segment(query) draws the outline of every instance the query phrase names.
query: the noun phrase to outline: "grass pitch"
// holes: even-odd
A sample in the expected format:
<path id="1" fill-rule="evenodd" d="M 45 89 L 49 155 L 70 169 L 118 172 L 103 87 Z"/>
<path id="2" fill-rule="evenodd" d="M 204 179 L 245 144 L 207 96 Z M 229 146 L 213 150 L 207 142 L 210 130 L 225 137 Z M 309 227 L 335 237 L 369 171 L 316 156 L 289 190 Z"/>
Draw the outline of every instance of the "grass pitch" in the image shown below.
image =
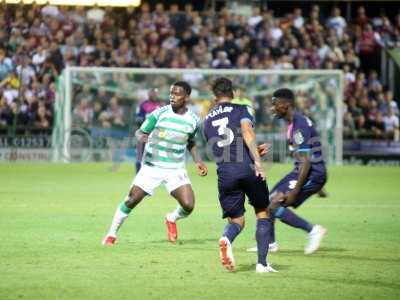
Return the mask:
<path id="1" fill-rule="evenodd" d="M 177 204 L 161 187 L 153 197 L 144 200 L 133 212 L 120 231 L 119 239 L 116 247 L 104 248 L 100 243 L 109 226 L 117 204 L 122 201 L 133 177 L 133 165 L 123 165 L 116 173 L 109 172 L 107 164 L 0 164 L 0 299 L 237 299 L 400 299 L 400 169 L 380 167 L 331 167 L 327 189 L 330 196 L 326 199 L 312 198 L 296 211 L 313 222 L 322 224 L 328 228 L 328 235 L 320 251 L 311 256 L 303 256 L 306 234 L 281 223 L 277 224 L 277 238 L 282 251 L 270 255 L 269 260 L 279 272 L 275 274 L 255 274 L 256 253 L 246 253 L 245 248 L 254 245 L 254 218 L 252 210 L 248 207 L 246 228 L 233 244 L 237 267 L 236 273 L 229 273 L 220 266 L 217 243 L 225 223 L 221 218 L 217 196 L 215 168 L 210 164 L 210 174 L 205 179 L 195 175 L 193 167 L 188 166 L 197 199 L 195 211 L 188 219 L 178 221 L 179 243 L 173 246 L 167 241 L 163 222 L 165 213 L 173 209 Z M 287 165 L 275 165 L 268 170 L 268 179 L 270 187 L 291 168 Z"/>

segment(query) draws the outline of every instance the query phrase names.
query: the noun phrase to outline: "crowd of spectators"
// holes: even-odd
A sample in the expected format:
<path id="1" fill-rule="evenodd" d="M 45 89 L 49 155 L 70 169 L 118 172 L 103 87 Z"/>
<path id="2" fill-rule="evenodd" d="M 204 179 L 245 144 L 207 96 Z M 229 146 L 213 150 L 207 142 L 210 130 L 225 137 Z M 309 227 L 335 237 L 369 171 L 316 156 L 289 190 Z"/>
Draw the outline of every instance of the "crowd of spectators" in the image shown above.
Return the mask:
<path id="1" fill-rule="evenodd" d="M 392 91 L 383 88 L 378 79 L 376 71 L 370 71 L 367 78 L 363 72 L 358 73 L 354 79 L 353 75 L 350 80 L 346 77 L 346 88 L 345 93 L 346 109 L 344 113 L 343 120 L 344 136 L 348 138 L 371 138 L 399 140 L 399 112 L 398 103 L 393 100 L 393 95 Z"/>
<path id="2" fill-rule="evenodd" d="M 357 7 L 357 16 L 351 20 L 345 20 L 339 8 L 333 6 L 330 17 L 322 18 L 319 5 L 314 5 L 307 13 L 297 8 L 283 16 L 276 16 L 272 10 L 261 11 L 258 7 L 254 7 L 250 16 L 233 13 L 224 8 L 217 12 L 211 10 L 195 11 L 189 3 L 181 11 L 176 3 L 166 7 L 159 2 L 152 11 L 145 2 L 139 9 L 129 8 L 124 9 L 42 6 L 0 5 L 0 127 L 19 126 L 32 126 L 36 128 L 51 129 L 54 117 L 53 112 L 57 79 L 65 65 L 156 68 L 224 68 L 247 69 L 342 69 L 345 74 L 345 103 L 344 122 L 345 136 L 350 138 L 365 137 L 381 138 L 397 136 L 399 111 L 392 92 L 384 88 L 378 77 L 380 48 L 385 45 L 400 46 L 400 13 L 392 20 L 383 13 L 373 18 L 368 17 L 363 6 Z M 99 97 L 86 90 L 86 96 L 75 101 L 78 105 L 72 110 L 78 121 L 87 124 L 100 124 L 105 127 L 113 123 L 122 125 L 124 121 L 116 97 L 105 102 L 95 100 Z"/>

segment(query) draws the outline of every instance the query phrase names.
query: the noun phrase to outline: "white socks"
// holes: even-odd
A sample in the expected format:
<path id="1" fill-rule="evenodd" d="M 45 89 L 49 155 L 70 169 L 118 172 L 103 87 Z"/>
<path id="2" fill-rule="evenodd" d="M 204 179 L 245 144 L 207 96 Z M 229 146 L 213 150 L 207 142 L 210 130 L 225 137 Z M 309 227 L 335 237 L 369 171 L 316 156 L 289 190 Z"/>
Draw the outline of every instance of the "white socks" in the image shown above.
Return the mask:
<path id="1" fill-rule="evenodd" d="M 191 213 L 184 210 L 179 204 L 176 209 L 172 212 L 167 214 L 166 219 L 171 222 L 175 222 L 180 219 L 185 218 Z"/>
<path id="2" fill-rule="evenodd" d="M 120 227 L 128 216 L 131 210 L 127 207 L 126 207 L 125 203 L 121 203 L 117 208 L 112 221 L 108 234 L 110 236 L 116 237 L 117 236 L 117 232 Z"/>

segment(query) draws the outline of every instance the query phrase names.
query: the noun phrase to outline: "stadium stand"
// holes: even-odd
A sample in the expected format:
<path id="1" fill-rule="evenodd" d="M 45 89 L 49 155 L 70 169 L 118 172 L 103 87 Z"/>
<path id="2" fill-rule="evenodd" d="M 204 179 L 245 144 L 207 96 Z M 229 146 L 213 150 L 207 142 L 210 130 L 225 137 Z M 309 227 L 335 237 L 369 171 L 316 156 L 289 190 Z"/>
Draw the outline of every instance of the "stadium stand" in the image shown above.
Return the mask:
<path id="1" fill-rule="evenodd" d="M 342 69 L 345 74 L 345 86 L 344 137 L 352 139 L 357 138 L 398 139 L 399 109 L 391 91 L 383 86 L 378 77 L 380 48 L 385 44 L 400 45 L 400 14 L 391 19 L 385 13 L 373 18 L 368 17 L 363 6 L 358 6 L 356 17 L 347 21 L 338 7 L 333 8 L 330 16 L 321 17 L 319 5 L 313 5 L 306 16 L 300 8 L 295 8 L 288 13 L 278 16 L 271 10 L 262 11 L 258 8 L 254 8 L 250 17 L 231 13 L 226 7 L 217 12 L 211 10 L 197 11 L 188 3 L 182 11 L 175 3 L 167 9 L 159 2 L 152 11 L 145 2 L 139 9 L 127 8 L 122 11 L 110 8 L 93 8 L 26 5 L 0 5 L 0 128 L 4 132 L 13 127 L 18 132 L 51 132 L 55 97 L 55 84 L 65 65 L 155 68 L 317 69 Z M 122 123 L 117 98 L 110 101 L 101 101 L 102 95 L 93 95 L 91 91 L 83 89 L 74 97 L 80 97 L 79 106 L 73 108 L 73 113 L 81 124 L 96 122 L 105 126 L 111 122 Z"/>

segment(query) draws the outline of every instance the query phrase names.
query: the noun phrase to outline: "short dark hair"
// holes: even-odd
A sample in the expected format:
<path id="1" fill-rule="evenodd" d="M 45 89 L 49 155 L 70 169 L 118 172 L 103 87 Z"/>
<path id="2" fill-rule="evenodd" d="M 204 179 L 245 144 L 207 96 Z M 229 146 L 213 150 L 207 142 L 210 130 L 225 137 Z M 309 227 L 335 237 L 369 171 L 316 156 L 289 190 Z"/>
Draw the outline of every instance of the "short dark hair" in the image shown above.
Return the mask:
<path id="1" fill-rule="evenodd" d="M 186 95 L 189 96 L 190 96 L 191 92 L 191 87 L 189 83 L 185 81 L 178 81 L 171 84 L 174 86 L 178 86 L 184 89 Z"/>
<path id="2" fill-rule="evenodd" d="M 213 82 L 212 86 L 212 90 L 215 96 L 219 97 L 224 96 L 233 98 L 233 85 L 231 80 L 225 77 L 219 77 Z"/>
<path id="3" fill-rule="evenodd" d="M 273 100 L 277 98 L 282 99 L 286 101 L 292 105 L 294 105 L 295 100 L 295 96 L 292 90 L 287 88 L 282 88 L 275 91 L 272 96 Z"/>

